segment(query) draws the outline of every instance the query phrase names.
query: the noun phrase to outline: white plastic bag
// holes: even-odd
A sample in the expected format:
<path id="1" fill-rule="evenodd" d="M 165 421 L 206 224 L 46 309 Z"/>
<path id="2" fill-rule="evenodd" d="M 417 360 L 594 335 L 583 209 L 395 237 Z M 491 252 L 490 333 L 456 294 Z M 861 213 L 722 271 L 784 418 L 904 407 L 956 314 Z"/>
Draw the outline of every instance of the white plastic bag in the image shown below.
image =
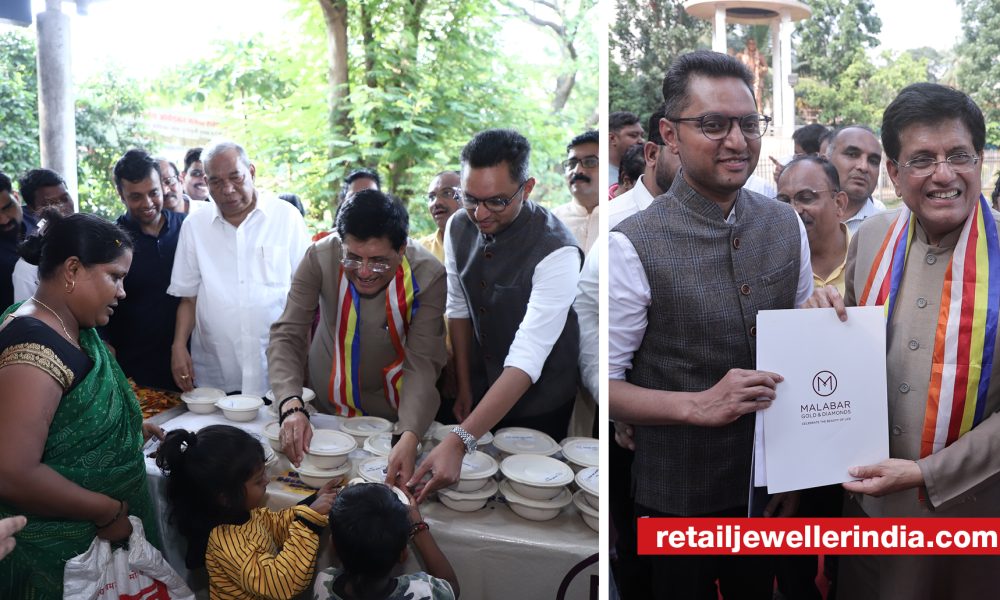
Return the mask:
<path id="1" fill-rule="evenodd" d="M 64 571 L 64 599 L 72 600 L 194 600 L 194 595 L 182 579 L 170 566 L 159 551 L 145 539 L 141 520 L 134 516 L 129 516 L 133 530 L 129 540 L 129 549 L 112 550 L 111 543 L 96 536 L 88 551 L 67 562 Z"/>

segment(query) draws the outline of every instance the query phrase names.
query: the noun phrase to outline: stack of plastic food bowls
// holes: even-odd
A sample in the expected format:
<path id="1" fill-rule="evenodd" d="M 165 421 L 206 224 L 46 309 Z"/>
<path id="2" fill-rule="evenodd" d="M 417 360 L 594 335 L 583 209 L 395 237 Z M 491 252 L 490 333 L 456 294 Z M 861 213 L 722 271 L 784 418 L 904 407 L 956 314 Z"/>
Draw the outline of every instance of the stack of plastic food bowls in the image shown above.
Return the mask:
<path id="1" fill-rule="evenodd" d="M 449 488 L 458 492 L 473 492 L 484 488 L 499 468 L 495 459 L 482 451 L 477 451 L 474 453 L 463 457 L 459 481 Z"/>
<path id="2" fill-rule="evenodd" d="M 247 422 L 255 420 L 259 413 L 259 409 L 263 404 L 262 398 L 256 396 L 238 395 L 234 395 L 221 398 L 216 401 L 216 406 L 221 409 L 227 419 L 238 422 Z"/>
<path id="3" fill-rule="evenodd" d="M 472 512 L 484 508 L 490 498 L 497 494 L 499 487 L 496 481 L 491 478 L 487 478 L 483 487 L 473 491 L 464 492 L 446 488 L 438 490 L 438 496 L 440 501 L 447 507 L 460 512 Z"/>
<path id="4" fill-rule="evenodd" d="M 442 425 L 437 428 L 433 434 L 433 437 L 435 445 L 439 444 L 450 435 L 457 435 L 452 433 L 453 425 Z M 494 437 L 491 432 L 488 431 L 477 440 L 477 446 L 482 449 L 493 443 Z"/>
<path id="5" fill-rule="evenodd" d="M 268 410 L 273 416 L 278 416 L 278 403 L 279 401 L 274 398 L 273 390 L 268 390 L 265 395 L 265 398 L 271 402 Z M 316 397 L 315 392 L 309 388 L 303 388 L 302 397 L 303 402 L 307 405 L 313 401 Z"/>
<path id="6" fill-rule="evenodd" d="M 366 416 L 361 416 L 344 419 L 340 422 L 340 430 L 354 437 L 358 446 L 363 446 L 367 438 L 377 433 L 392 432 L 393 428 L 393 424 L 389 421 L 380 417 Z"/>
<path id="7" fill-rule="evenodd" d="M 545 456 L 528 454 L 514 454 L 502 460 L 500 470 L 506 478 L 500 485 L 500 490 L 515 513 L 527 519 L 540 521 L 555 518 L 564 506 L 568 505 L 573 498 L 566 485 L 573 481 L 573 470 L 561 461 Z"/>
<path id="8" fill-rule="evenodd" d="M 303 483 L 310 487 L 319 489 L 331 481 L 341 481 L 347 478 L 351 468 L 350 464 L 345 462 L 342 466 L 330 469 L 321 469 L 312 464 L 308 461 L 304 461 L 301 466 L 297 469 L 298 474 Z"/>
<path id="9" fill-rule="evenodd" d="M 198 414 L 207 414 L 216 411 L 216 402 L 220 399 L 225 397 L 226 393 L 220 389 L 204 387 L 200 387 L 181 394 L 181 398 L 186 404 L 189 411 Z"/>
<path id="10" fill-rule="evenodd" d="M 502 429 L 497 432 L 493 440 L 493 445 L 500 453 L 501 459 L 518 454 L 531 454 L 545 456 L 551 456 L 559 452 L 561 448 L 551 437 L 544 433 L 533 429 L 512 427 Z"/>
<path id="11" fill-rule="evenodd" d="M 575 481 L 581 492 L 583 492 L 583 499 L 594 509 L 599 509 L 599 472 L 598 467 L 589 467 L 578 471 L 575 477 Z"/>
<path id="12" fill-rule="evenodd" d="M 435 444 L 435 440 L 434 435 L 440 427 L 444 426 L 438 421 L 433 421 L 428 427 L 423 436 L 421 440 L 423 444 L 429 447 L 433 446 Z"/>
<path id="13" fill-rule="evenodd" d="M 552 519 L 558 516 L 562 509 L 572 501 L 572 495 L 567 487 L 561 487 L 557 496 L 547 500 L 541 500 L 528 498 L 514 491 L 510 480 L 504 480 L 499 484 L 499 489 L 513 512 L 524 518 L 535 521 L 543 521 Z"/>
<path id="14" fill-rule="evenodd" d="M 314 466 L 321 469 L 336 469 L 348 463 L 349 454 L 358 446 L 353 437 L 338 431 L 320 429 L 314 431 L 307 453 L 308 461 Z"/>
<path id="15" fill-rule="evenodd" d="M 369 436 L 364 442 L 363 449 L 374 456 L 389 456 L 392 448 L 392 432 L 383 432 Z M 416 451 L 418 455 L 421 451 L 422 447 L 418 442 Z"/>
<path id="16" fill-rule="evenodd" d="M 590 502 L 586 499 L 586 493 L 581 488 L 573 497 L 573 503 L 577 508 L 583 520 L 589 527 L 595 531 L 599 531 L 599 511 L 588 503 Z"/>
<path id="17" fill-rule="evenodd" d="M 564 457 L 575 472 L 579 472 L 581 469 L 598 466 L 599 462 L 599 440 L 592 438 L 585 438 L 580 437 L 564 440 L 562 446 L 562 453 Z"/>
<path id="18" fill-rule="evenodd" d="M 384 483 L 386 478 L 388 462 L 388 458 L 381 456 L 375 456 L 362 460 L 358 465 L 358 473 L 359 477 L 368 482 L 375 483 Z"/>

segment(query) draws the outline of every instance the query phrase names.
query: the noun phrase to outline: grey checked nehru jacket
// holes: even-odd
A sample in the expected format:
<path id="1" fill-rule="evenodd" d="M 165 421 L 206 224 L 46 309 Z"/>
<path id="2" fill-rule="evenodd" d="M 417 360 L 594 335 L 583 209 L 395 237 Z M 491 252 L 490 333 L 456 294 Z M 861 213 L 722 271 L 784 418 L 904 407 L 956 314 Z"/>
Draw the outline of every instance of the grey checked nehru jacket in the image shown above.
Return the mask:
<path id="1" fill-rule="evenodd" d="M 646 331 L 626 380 L 647 389 L 693 392 L 712 388 L 731 368 L 755 368 L 756 315 L 759 310 L 793 308 L 799 278 L 801 245 L 798 217 L 788 205 L 742 189 L 734 206 L 737 224 L 728 224 L 719 206 L 697 194 L 679 175 L 667 193 L 657 198 L 648 209 L 622 222 L 616 229 L 632 241 L 652 290 Z M 726 426 L 713 428 L 685 425 L 636 427 L 636 452 L 633 467 L 637 503 L 669 514 L 692 516 L 747 504 L 754 420 L 751 413 Z"/>

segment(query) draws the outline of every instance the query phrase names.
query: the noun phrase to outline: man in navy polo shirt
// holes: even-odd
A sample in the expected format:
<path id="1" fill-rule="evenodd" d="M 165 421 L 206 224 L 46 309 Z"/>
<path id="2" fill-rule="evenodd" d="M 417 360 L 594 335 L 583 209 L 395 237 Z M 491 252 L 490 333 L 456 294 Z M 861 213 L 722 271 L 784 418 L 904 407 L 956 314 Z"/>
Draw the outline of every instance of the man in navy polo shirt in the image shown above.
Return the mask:
<path id="1" fill-rule="evenodd" d="M 18 260 L 17 246 L 28 235 L 36 229 L 33 222 L 29 222 L 24 219 L 24 214 L 17 195 L 13 189 L 11 179 L 5 174 L 0 171 L 0 310 L 4 309 L 14 302 L 13 286 L 11 277 L 14 267 Z"/>
<path id="2" fill-rule="evenodd" d="M 134 245 L 132 264 L 124 283 L 126 297 L 120 301 L 105 331 L 106 340 L 115 350 L 118 361 L 126 375 L 142 386 L 164 389 L 177 390 L 170 369 L 171 348 L 179 299 L 166 293 L 170 281 L 180 229 L 186 215 L 163 209 L 163 196 L 158 163 L 143 150 L 131 149 L 120 158 L 113 170 L 115 186 L 127 211 L 115 221 L 132 234 Z"/>

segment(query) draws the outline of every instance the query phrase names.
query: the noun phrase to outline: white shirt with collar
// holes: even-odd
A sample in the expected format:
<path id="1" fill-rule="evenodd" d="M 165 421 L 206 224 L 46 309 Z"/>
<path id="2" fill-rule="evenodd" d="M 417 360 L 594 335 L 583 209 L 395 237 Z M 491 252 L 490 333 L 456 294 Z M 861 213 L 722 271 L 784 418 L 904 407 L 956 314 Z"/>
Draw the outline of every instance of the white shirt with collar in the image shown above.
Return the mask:
<path id="1" fill-rule="evenodd" d="M 226 221 L 216 204 L 191 212 L 181 228 L 168 294 L 180 297 L 196 297 L 196 318 L 191 340 L 191 354 L 196 385 L 220 388 L 228 392 L 239 390 L 246 394 L 262 395 L 269 389 L 266 355 L 270 325 L 282 314 L 293 275 L 309 244 L 309 240 L 303 219 L 296 209 L 284 201 L 257 190 L 257 204 L 237 228 Z"/>
<path id="2" fill-rule="evenodd" d="M 609 344 L 609 379 L 624 380 L 626 372 L 632 367 L 632 358 L 642 342 L 648 322 L 647 312 L 651 304 L 651 292 L 647 277 L 633 245 L 624 234 L 611 231 L 608 246 L 610 259 L 615 268 L 608 268 Z M 795 301 L 795 306 L 802 305 L 813 293 L 813 282 L 810 252 L 805 228 L 799 218 L 800 244 L 800 270 Z M 735 206 L 725 221 L 731 225 L 736 224 L 738 216 Z"/>
<path id="3" fill-rule="evenodd" d="M 645 209 L 653 202 L 654 198 L 646 186 L 643 173 L 631 189 L 609 201 L 607 210 L 608 216 L 608 230 L 612 229 L 618 224 L 630 216 Z"/>
<path id="4" fill-rule="evenodd" d="M 881 201 L 874 200 L 871 196 L 865 202 L 862 207 L 855 215 L 844 221 L 851 236 L 855 235 L 862 222 L 869 217 L 887 209 Z"/>
<path id="5" fill-rule="evenodd" d="M 39 287 L 38 267 L 29 263 L 22 258 L 19 258 L 15 265 L 11 275 L 14 294 L 13 298 L 15 303 L 25 301 L 32 297 Z"/>
<path id="6" fill-rule="evenodd" d="M 580 261 L 578 247 L 566 246 L 553 251 L 537 264 L 532 275 L 532 287 L 525 315 L 519 325 L 504 362 L 504 367 L 515 367 L 527 373 L 533 383 L 537 382 L 549 353 L 563 331 L 569 310 L 573 303 L 580 274 Z M 446 318 L 470 319 L 467 300 L 462 287 L 450 235 L 450 229 L 453 219 L 449 219 L 444 236 L 445 264 L 448 280 L 448 290 L 445 314 Z"/>

